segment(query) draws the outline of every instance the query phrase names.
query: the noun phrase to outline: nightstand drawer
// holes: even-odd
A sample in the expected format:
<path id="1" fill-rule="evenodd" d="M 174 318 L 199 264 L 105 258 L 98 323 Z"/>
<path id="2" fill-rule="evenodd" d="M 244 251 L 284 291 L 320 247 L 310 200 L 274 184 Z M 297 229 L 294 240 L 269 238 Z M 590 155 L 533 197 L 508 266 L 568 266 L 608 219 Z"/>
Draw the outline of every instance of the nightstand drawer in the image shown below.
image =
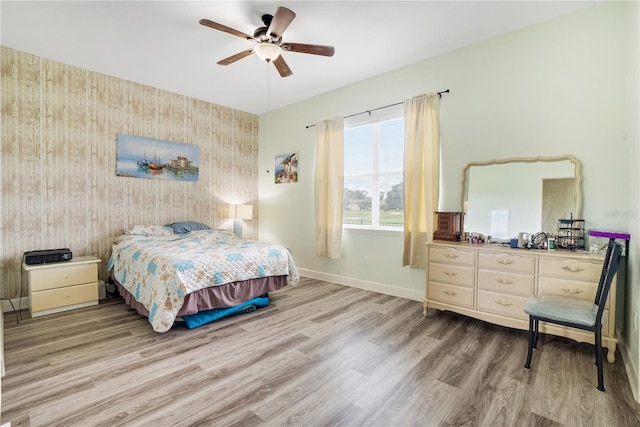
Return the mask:
<path id="1" fill-rule="evenodd" d="M 33 312 L 43 311 L 45 310 L 67 306 L 84 303 L 95 302 L 97 305 L 98 299 L 98 286 L 97 282 L 93 282 L 80 285 L 70 286 L 53 289 L 44 290 L 32 293 L 31 300 L 31 308 Z"/>
<path id="2" fill-rule="evenodd" d="M 31 290 L 32 292 L 42 290 L 58 288 L 62 286 L 67 286 L 92 282 L 97 282 L 98 277 L 97 272 L 97 265 L 93 263 L 89 264 L 76 265 L 70 264 L 62 266 L 57 266 L 45 269 L 36 269 L 29 271 Z"/>

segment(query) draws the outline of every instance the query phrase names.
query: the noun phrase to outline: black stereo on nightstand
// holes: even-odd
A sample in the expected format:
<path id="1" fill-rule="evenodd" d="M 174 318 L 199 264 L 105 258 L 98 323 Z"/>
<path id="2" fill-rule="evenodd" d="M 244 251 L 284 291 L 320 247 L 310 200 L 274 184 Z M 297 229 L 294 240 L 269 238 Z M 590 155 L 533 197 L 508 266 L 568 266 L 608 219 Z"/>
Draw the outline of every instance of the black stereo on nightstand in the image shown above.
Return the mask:
<path id="1" fill-rule="evenodd" d="M 26 265 L 30 265 L 52 263 L 68 261 L 72 260 L 72 251 L 68 248 L 63 248 L 59 249 L 40 250 L 25 252 L 24 255 L 24 262 Z"/>

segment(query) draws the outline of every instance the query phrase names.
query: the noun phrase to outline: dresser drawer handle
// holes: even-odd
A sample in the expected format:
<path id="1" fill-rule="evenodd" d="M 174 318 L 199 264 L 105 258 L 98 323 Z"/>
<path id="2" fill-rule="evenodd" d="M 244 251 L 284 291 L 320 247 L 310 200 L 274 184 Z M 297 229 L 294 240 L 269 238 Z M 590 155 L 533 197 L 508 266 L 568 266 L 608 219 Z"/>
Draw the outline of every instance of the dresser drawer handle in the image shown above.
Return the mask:
<path id="1" fill-rule="evenodd" d="M 514 304 L 509 301 L 503 302 L 503 301 L 499 299 L 494 302 L 497 304 L 503 306 L 508 307 Z"/>
<path id="2" fill-rule="evenodd" d="M 499 278 L 500 279 L 496 279 L 496 282 L 500 284 L 509 285 L 515 283 L 512 280 Z"/>
<path id="3" fill-rule="evenodd" d="M 445 254 L 445 257 L 448 258 L 453 259 L 457 259 L 458 257 L 458 255 L 454 254 L 450 254 L 449 253 Z"/>
<path id="4" fill-rule="evenodd" d="M 443 294 L 450 296 L 456 296 L 457 294 L 458 293 L 454 291 L 450 291 L 446 290 L 442 292 L 445 293 Z"/>
<path id="5" fill-rule="evenodd" d="M 573 294 L 577 295 L 584 292 L 584 291 L 578 288 L 576 288 L 572 290 L 566 287 L 562 287 L 561 290 L 566 293 L 569 294 Z"/>
<path id="6" fill-rule="evenodd" d="M 498 259 L 497 262 L 498 263 L 502 265 L 510 265 L 514 263 L 512 260 L 510 260 Z"/>
<path id="7" fill-rule="evenodd" d="M 575 273 L 579 273 L 583 271 L 584 271 L 584 269 L 579 267 L 572 268 L 571 266 L 566 266 L 562 267 L 562 269 L 568 272 Z"/>
<path id="8" fill-rule="evenodd" d="M 454 277 L 458 275 L 458 273 L 456 272 L 444 271 L 444 274 L 447 276 L 452 276 Z"/>

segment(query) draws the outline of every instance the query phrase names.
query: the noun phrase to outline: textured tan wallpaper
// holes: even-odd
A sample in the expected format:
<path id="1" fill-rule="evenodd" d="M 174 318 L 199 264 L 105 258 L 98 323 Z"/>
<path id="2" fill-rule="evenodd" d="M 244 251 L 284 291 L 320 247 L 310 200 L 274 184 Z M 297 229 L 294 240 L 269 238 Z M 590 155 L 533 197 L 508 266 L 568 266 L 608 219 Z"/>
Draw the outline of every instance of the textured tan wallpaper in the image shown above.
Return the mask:
<path id="1" fill-rule="evenodd" d="M 3 297 L 16 298 L 20 293 L 22 255 L 25 251 L 69 247 L 75 256 L 93 255 L 102 259 L 100 278 L 106 279 L 106 263 L 110 255 L 112 240 L 128 227 L 135 224 L 156 225 L 182 220 L 195 220 L 217 227 L 231 228 L 231 224 L 225 217 L 225 204 L 230 203 L 254 204 L 254 217 L 257 217 L 257 116 L 53 61 L 0 46 L 1 75 L 1 182 L 0 277 Z M 200 145 L 200 170 L 198 183 L 122 177 L 116 177 L 116 146 L 118 133 L 122 133 Z M 245 223 L 245 238 L 257 238 L 256 220 Z"/>

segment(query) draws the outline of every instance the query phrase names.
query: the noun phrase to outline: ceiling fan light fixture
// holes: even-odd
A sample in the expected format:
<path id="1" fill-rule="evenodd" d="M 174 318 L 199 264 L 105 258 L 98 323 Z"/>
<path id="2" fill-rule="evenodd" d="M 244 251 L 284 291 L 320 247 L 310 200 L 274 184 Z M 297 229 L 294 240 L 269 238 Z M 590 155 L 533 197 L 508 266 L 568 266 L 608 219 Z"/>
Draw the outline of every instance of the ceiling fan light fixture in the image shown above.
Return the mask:
<path id="1" fill-rule="evenodd" d="M 262 42 L 255 46 L 253 50 L 256 55 L 262 60 L 267 63 L 271 62 L 276 59 L 281 55 L 282 51 L 281 47 L 275 44 L 268 42 Z"/>
<path id="2" fill-rule="evenodd" d="M 200 24 L 241 38 L 245 40 L 251 40 L 255 43 L 253 47 L 225 58 L 216 63 L 225 67 L 254 53 L 258 58 L 264 62 L 273 64 L 281 77 L 287 77 L 293 74 L 282 55 L 283 51 L 332 57 L 334 53 L 334 47 L 330 46 L 298 43 L 282 43 L 282 35 L 297 15 L 285 7 L 279 6 L 274 15 L 266 14 L 262 15 L 263 26 L 256 29 L 252 36 L 240 31 L 207 19 L 200 19 Z"/>

